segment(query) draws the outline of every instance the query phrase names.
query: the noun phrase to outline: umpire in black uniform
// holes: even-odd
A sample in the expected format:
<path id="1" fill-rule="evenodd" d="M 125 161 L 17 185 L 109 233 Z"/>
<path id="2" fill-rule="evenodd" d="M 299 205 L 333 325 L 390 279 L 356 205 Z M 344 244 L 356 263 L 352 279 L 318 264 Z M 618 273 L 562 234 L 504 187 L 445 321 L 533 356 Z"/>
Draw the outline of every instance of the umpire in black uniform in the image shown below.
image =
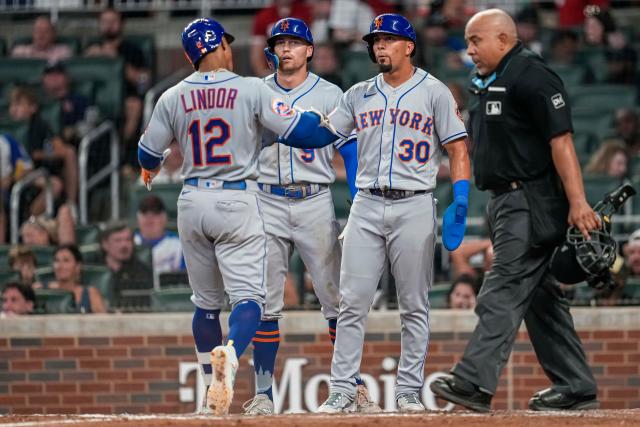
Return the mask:
<path id="1" fill-rule="evenodd" d="M 467 51 L 476 65 L 476 74 L 472 81 L 475 105 L 471 107 L 471 128 L 475 149 L 473 161 L 476 186 L 492 194 L 487 208 L 494 255 L 492 270 L 487 273 L 477 302 L 476 313 L 480 317 L 462 358 L 449 375 L 431 383 L 431 390 L 441 398 L 477 411 L 489 412 L 492 397 L 495 393 L 499 376 L 508 358 L 523 318 L 539 361 L 552 384 L 551 388 L 536 393 L 528 403 L 533 410 L 598 409 L 597 387 L 575 328 L 563 293 L 549 271 L 549 262 L 553 247 L 563 240 L 568 224 L 576 225 L 588 239 L 588 231 L 600 228 L 600 219 L 586 202 L 580 167 L 573 147 L 570 108 L 561 79 L 546 66 L 540 57 L 523 47 L 517 39 L 516 27 L 511 17 L 501 10 L 491 9 L 474 15 L 466 26 Z"/>

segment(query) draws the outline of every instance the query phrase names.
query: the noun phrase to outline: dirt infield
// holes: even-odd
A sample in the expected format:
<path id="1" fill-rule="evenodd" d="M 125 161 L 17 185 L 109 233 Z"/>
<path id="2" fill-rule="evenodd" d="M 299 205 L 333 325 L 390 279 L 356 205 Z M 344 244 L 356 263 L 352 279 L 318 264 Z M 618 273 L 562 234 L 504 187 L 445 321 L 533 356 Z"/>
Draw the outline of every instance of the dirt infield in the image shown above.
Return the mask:
<path id="1" fill-rule="evenodd" d="M 199 415 L 18 415 L 0 416 L 0 427 L 26 427 L 84 425 L 95 427 L 131 426 L 156 426 L 259 427 L 269 426 L 280 427 L 383 427 L 387 426 L 398 427 L 421 426 L 429 427 L 450 426 L 479 427 L 495 427 L 516 426 L 520 427 L 585 426 L 640 426 L 640 408 L 631 410 L 608 410 L 584 412 L 542 413 L 527 411 L 497 411 L 491 414 L 480 414 L 458 411 L 447 413 L 430 413 L 418 415 L 403 415 L 392 413 L 365 416 L 361 415 L 336 415 L 332 416 L 309 414 L 280 415 L 269 417 L 244 417 L 240 416 L 216 417 Z"/>

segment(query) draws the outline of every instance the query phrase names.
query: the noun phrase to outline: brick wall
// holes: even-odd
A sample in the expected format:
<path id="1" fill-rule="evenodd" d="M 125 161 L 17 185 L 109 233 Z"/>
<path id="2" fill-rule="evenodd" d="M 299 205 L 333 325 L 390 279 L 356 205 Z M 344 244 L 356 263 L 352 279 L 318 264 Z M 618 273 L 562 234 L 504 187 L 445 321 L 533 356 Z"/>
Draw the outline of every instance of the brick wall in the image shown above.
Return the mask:
<path id="1" fill-rule="evenodd" d="M 195 362 L 193 339 L 184 328 L 190 318 L 186 313 L 176 325 L 167 325 L 172 320 L 157 321 L 161 315 L 138 316 L 129 323 L 135 325 L 145 318 L 145 334 L 129 335 L 137 330 L 120 317 L 120 328 L 111 326 L 108 316 L 88 322 L 96 329 L 103 325 L 105 332 L 101 334 L 80 325 L 87 323 L 88 317 L 72 316 L 51 317 L 40 320 L 30 318 L 12 328 L 0 320 L 0 379 L 0 413 L 186 413 L 195 410 L 195 402 L 181 402 L 180 394 L 195 389 L 196 375 L 193 371 L 180 384 L 179 371 L 181 363 Z M 638 315 L 632 313 L 626 319 L 627 326 L 604 329 L 600 323 L 590 330 L 581 328 L 579 332 L 600 387 L 600 397 L 605 408 L 640 408 L 640 322 L 636 322 Z M 510 363 L 503 375 L 494 403 L 496 409 L 523 408 L 533 392 L 550 384 L 539 366 L 523 329 L 519 334 Z M 280 349 L 279 373 L 288 358 L 305 358 L 307 362 L 301 369 L 302 389 L 314 375 L 328 374 L 332 349 L 319 316 L 315 314 L 305 322 L 315 326 L 305 329 L 303 322 L 286 334 L 287 324 L 282 326 L 284 338 Z M 381 376 L 395 373 L 389 358 L 397 358 L 400 349 L 399 334 L 390 327 L 373 330 L 369 327 L 363 358 L 362 372 L 371 375 L 383 391 Z M 449 332 L 437 326 L 432 334 L 428 360 L 425 366 L 427 375 L 436 371 L 447 371 L 460 355 L 470 334 L 469 325 L 459 328 L 452 324 Z M 250 398 L 253 387 L 252 369 L 244 356 L 238 376 L 233 411 L 240 412 L 242 402 Z M 317 399 L 321 403 L 326 395 L 326 384 L 321 381 Z M 39 322 L 44 322 L 44 329 L 37 333 Z M 303 409 L 307 396 L 299 396 Z M 34 323 L 30 337 L 28 322 Z M 432 319 L 436 325 L 447 321 Z M 182 330 L 181 334 L 169 333 L 175 330 Z M 608 316 L 614 324 L 617 317 Z"/>

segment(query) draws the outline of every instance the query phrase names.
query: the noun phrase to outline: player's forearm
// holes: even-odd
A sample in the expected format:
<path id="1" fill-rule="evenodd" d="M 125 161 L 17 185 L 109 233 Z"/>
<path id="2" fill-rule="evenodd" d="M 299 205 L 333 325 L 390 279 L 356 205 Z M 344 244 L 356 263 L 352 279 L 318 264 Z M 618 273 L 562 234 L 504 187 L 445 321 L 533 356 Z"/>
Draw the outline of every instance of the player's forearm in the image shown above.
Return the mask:
<path id="1" fill-rule="evenodd" d="M 336 136 L 326 128 L 319 126 L 320 122 L 320 118 L 317 114 L 309 112 L 304 112 L 300 114 L 300 118 L 298 122 L 287 138 L 284 138 L 279 141 L 287 145 L 297 148 L 320 148 L 328 145 L 336 140 Z"/>
<path id="2" fill-rule="evenodd" d="M 585 195 L 581 171 L 572 141 L 572 137 L 570 133 L 566 133 L 552 138 L 551 142 L 552 158 L 557 172 L 561 179 L 568 201 L 572 203 L 585 200 Z"/>
<path id="3" fill-rule="evenodd" d="M 470 162 L 465 141 L 465 139 L 461 139 L 445 144 L 445 148 L 447 151 L 449 158 L 450 171 L 451 181 L 454 183 L 460 180 L 469 180 L 471 175 Z"/>
<path id="4" fill-rule="evenodd" d="M 347 180 L 352 198 L 354 198 L 357 191 L 357 188 L 355 183 L 357 172 L 358 167 L 357 152 L 357 145 L 355 139 L 351 139 L 346 143 L 339 148 L 339 151 L 344 161 L 347 178 Z"/>
<path id="5" fill-rule="evenodd" d="M 162 161 L 162 156 L 158 157 L 149 153 L 143 149 L 138 145 L 138 160 L 141 167 L 149 171 L 155 172 L 160 168 Z"/>

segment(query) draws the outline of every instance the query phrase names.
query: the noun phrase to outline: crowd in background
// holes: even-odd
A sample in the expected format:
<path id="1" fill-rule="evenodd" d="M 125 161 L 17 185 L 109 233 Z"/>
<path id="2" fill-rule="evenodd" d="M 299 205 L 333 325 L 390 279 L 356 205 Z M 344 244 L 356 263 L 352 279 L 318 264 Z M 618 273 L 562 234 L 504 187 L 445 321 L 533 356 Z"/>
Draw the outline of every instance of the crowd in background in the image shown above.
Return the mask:
<path id="1" fill-rule="evenodd" d="M 24 194 L 21 206 L 20 244 L 9 249 L 4 271 L 3 312 L 21 314 L 35 310 L 37 289 L 58 289 L 70 292 L 77 312 L 94 313 L 113 311 L 132 302 L 135 307 L 149 307 L 148 290 L 158 287 L 163 273 L 184 272 L 185 267 L 174 221 L 161 197 L 144 197 L 135 208 L 135 224 L 131 221 L 101 223 L 95 246 L 91 248 L 76 235 L 78 200 L 78 143 L 102 116 L 94 99 L 80 92 L 65 62 L 74 57 L 100 57 L 121 58 L 124 64 L 121 114 L 115 118 L 121 142 L 120 157 L 121 175 L 137 186 L 136 148 L 142 125 L 143 97 L 155 81 L 153 65 L 138 44 L 128 39 L 124 18 L 121 12 L 108 8 L 97 16 L 97 38 L 76 51 L 61 41 L 49 16 L 40 16 L 34 19 L 30 37 L 6 50 L 7 57 L 42 59 L 48 61 L 36 85 L 6 85 L 0 93 L 6 100 L 6 111 L 0 111 L 0 120 L 23 123 L 26 131 L 20 136 L 0 132 L 0 173 L 2 192 L 0 215 L 0 245 L 8 242 L 9 199 L 12 185 L 34 168 L 46 168 L 49 177 L 36 180 Z M 483 3 L 460 0 L 436 0 L 426 4 L 387 3 L 383 0 L 274 0 L 270 6 L 258 11 L 253 18 L 248 51 L 252 73 L 260 77 L 270 73 L 262 52 L 272 24 L 289 15 L 309 22 L 315 44 L 311 70 L 346 90 L 353 83 L 370 77 L 377 72 L 368 57 L 362 35 L 369 32 L 369 22 L 380 13 L 398 11 L 413 19 L 419 38 L 415 63 L 449 85 L 464 116 L 468 118 L 466 82 L 473 66 L 465 52 L 464 25 Z M 512 7 L 520 39 L 525 46 L 541 55 L 562 77 L 567 69 L 581 69 L 580 76 L 570 84 L 638 86 L 637 48 L 633 27 L 622 27 L 615 21 L 609 1 L 568 1 L 552 3 L 520 3 Z M 592 142 L 589 156 L 582 156 L 585 175 L 608 176 L 621 182 L 636 178 L 640 143 L 640 120 L 636 106 L 624 106 L 610 111 L 609 131 Z M 460 249 L 450 254 L 448 270 L 435 272 L 438 280 L 452 284 L 446 296 L 447 307 L 472 309 L 482 280 L 482 273 L 491 267 L 492 249 L 488 238 L 466 240 Z M 591 295 L 588 304 L 617 304 L 636 301 L 624 289 L 628 280 L 640 277 L 640 229 L 620 243 L 620 262 L 616 267 L 617 288 Z M 86 265 L 99 265 L 109 270 L 113 283 L 112 295 L 102 295 L 100 289 L 84 281 Z M 176 146 L 155 183 L 180 183 L 181 154 Z M 292 276 L 287 285 L 289 306 L 295 307 L 308 299 L 302 294 L 311 292 L 309 285 L 296 286 Z M 47 215 L 44 188 L 50 185 L 55 203 L 55 215 Z M 33 248 L 51 247 L 51 261 L 39 264 Z M 44 107 L 54 100 L 61 108 L 55 116 L 46 113 Z M 542 16 L 555 16 L 553 29 L 543 22 Z M 447 180 L 446 161 L 438 177 Z M 570 297 L 576 291 L 566 288 Z"/>

